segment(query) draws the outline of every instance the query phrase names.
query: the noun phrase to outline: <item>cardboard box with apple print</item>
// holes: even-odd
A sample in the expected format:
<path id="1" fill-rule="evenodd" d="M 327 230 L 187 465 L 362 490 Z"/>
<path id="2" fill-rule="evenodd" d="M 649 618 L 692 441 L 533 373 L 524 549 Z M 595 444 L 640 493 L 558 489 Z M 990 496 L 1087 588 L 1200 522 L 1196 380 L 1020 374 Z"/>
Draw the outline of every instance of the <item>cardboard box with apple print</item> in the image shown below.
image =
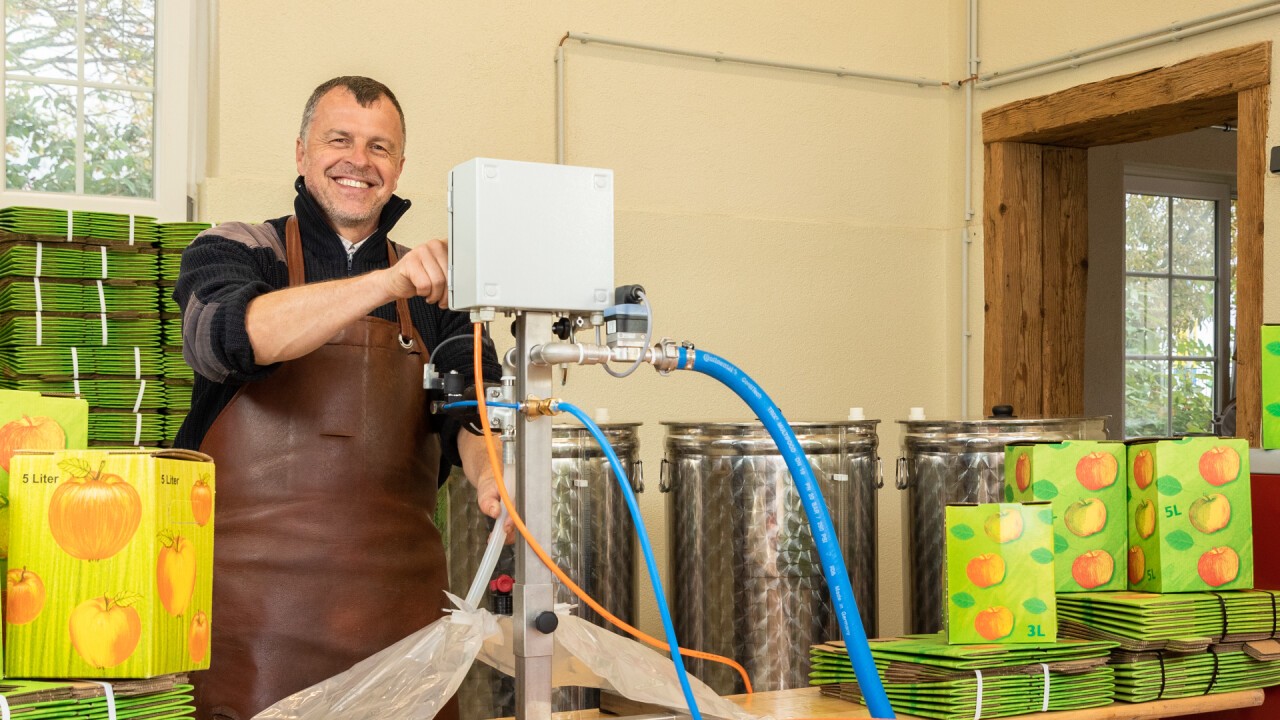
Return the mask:
<path id="1" fill-rule="evenodd" d="M 1262 345 L 1260 371 L 1261 375 L 1262 419 L 1262 427 L 1261 444 L 1264 449 L 1280 449 L 1280 325 L 1269 324 L 1262 326 Z"/>
<path id="2" fill-rule="evenodd" d="M 1005 467 L 1005 499 L 1015 502 L 1051 501 L 1054 513 L 1053 543 L 1057 592 L 1124 590 L 1127 586 L 1124 568 L 1127 546 L 1126 503 L 1126 450 L 1123 443 L 1099 441 L 1066 441 L 1058 443 L 1012 443 L 1006 446 Z"/>
<path id="3" fill-rule="evenodd" d="M 46 678 L 143 678 L 209 667 L 214 514 L 214 464 L 208 456 L 186 450 L 135 450 L 19 451 L 12 462 L 10 575 L 5 616 L 6 644 L 5 671 L 9 677 Z"/>
<path id="4" fill-rule="evenodd" d="M 49 397 L 33 392 L 9 390 L 0 390 L 0 573 L 4 573 L 9 543 L 9 473 L 12 456 L 17 449 L 82 449 L 87 447 L 88 403 L 81 399 Z"/>
<path id="5" fill-rule="evenodd" d="M 946 629 L 948 642 L 952 644 L 987 643 L 1040 643 L 1057 641 L 1053 540 L 1053 508 L 1049 502 L 965 505 L 948 505 L 945 510 L 947 569 Z"/>
<path id="6" fill-rule="evenodd" d="M 1160 593 L 1242 589 L 1253 587 L 1253 550 L 1248 445 L 1244 439 L 1204 437 L 1191 437 L 1178 439 L 1129 441 L 1127 452 L 1130 480 L 1128 511 L 1129 548 L 1127 561 L 1129 589 Z"/>

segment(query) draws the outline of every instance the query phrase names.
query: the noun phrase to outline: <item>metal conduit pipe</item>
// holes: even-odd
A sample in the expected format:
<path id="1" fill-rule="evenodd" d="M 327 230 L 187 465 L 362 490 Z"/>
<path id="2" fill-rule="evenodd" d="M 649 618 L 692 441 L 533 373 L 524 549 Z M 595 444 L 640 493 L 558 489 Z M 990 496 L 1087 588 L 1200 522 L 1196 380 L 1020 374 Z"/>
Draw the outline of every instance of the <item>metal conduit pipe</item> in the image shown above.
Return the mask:
<path id="1" fill-rule="evenodd" d="M 973 123 L 973 92 L 980 61 L 977 51 L 977 0 L 968 0 L 968 15 L 967 80 L 965 84 L 965 125 L 964 222 L 961 228 L 961 319 L 960 418 L 967 418 L 969 411 L 969 367 L 971 347 L 971 334 L 969 320 L 970 225 L 975 214 L 973 206 L 973 170 L 974 160 Z"/>
<path id="2" fill-rule="evenodd" d="M 822 66 L 784 62 L 739 55 L 677 48 L 610 38 L 584 33 L 568 32 L 566 38 L 585 43 L 594 43 L 681 56 L 712 60 L 718 62 L 726 62 L 833 75 L 837 77 L 847 77 L 903 83 L 919 86 L 935 86 L 958 87 L 957 83 L 927 78 L 867 72 L 838 67 Z"/>
<path id="3" fill-rule="evenodd" d="M 1272 0 L 1249 12 L 1231 11 L 1228 18 L 1209 21 L 1203 18 L 1174 25 L 1168 28 L 1128 37 L 1102 45 L 1040 61 L 1013 69 L 991 73 L 980 77 L 978 88 L 986 89 L 1096 62 L 1162 44 L 1176 41 L 1280 13 L 1280 3 Z M 1219 13 L 1206 18 L 1219 17 L 1225 13 Z"/>
<path id="4" fill-rule="evenodd" d="M 565 132 L 564 123 L 565 113 L 564 48 L 562 43 L 557 46 L 556 61 L 556 163 L 565 164 Z"/>

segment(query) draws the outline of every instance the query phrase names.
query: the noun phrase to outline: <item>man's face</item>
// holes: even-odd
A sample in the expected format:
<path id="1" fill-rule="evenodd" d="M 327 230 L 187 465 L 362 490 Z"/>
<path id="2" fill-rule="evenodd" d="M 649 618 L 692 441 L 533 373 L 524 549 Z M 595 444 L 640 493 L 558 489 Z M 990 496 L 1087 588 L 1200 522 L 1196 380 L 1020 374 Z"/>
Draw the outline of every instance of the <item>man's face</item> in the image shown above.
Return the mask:
<path id="1" fill-rule="evenodd" d="M 380 212 L 395 190 L 404 162 L 404 135 L 399 116 L 393 104 L 385 96 L 367 107 L 360 106 L 351 91 L 338 86 L 322 97 L 317 104 L 305 136 L 298 139 L 296 149 L 297 171 L 337 232 L 350 241 L 362 240 L 376 230 Z"/>

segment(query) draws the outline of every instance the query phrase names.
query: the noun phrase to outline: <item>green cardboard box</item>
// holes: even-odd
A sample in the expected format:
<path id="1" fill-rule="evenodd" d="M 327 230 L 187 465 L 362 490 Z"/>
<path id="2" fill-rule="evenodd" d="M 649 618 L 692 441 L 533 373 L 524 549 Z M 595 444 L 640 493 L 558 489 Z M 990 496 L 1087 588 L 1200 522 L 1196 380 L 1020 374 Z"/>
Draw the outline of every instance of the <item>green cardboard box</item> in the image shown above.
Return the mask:
<path id="1" fill-rule="evenodd" d="M 1053 507 L 1047 502 L 966 505 L 949 505 L 945 508 L 947 568 L 946 632 L 948 644 L 985 643 L 1034 643 L 1055 642 L 1057 637 L 1053 541 Z"/>
<path id="2" fill-rule="evenodd" d="M 19 449 L 82 449 L 87 447 L 88 402 L 80 399 L 41 396 L 35 392 L 0 390 L 0 573 L 4 572 L 9 545 L 9 471 L 13 453 Z"/>
<path id="3" fill-rule="evenodd" d="M 1280 325 L 1269 324 L 1262 326 L 1262 345 L 1260 369 L 1261 377 L 1262 419 L 1262 429 L 1261 444 L 1264 449 L 1280 449 Z"/>
<path id="4" fill-rule="evenodd" d="M 1129 475 L 1128 525 L 1129 539 L 1128 574 L 1130 589 L 1161 593 L 1253 588 L 1253 553 L 1248 442 L 1239 438 L 1190 437 L 1178 439 L 1129 441 L 1127 452 Z"/>
<path id="5" fill-rule="evenodd" d="M 185 450 L 127 450 L 19 451 L 12 462 L 10 566 L 22 575 L 22 587 L 10 580 L 6 617 L 6 675 L 27 678 L 144 678 L 208 668 L 213 548 L 214 465 L 208 456 Z"/>
<path id="6" fill-rule="evenodd" d="M 1126 450 L 1123 443 L 1096 441 L 1066 441 L 1058 443 L 1017 442 L 1006 445 L 1005 466 L 1005 497 L 1012 502 L 1051 501 L 1054 514 L 1053 546 L 1055 554 L 1056 591 L 1060 593 L 1126 589 L 1127 584 L 1123 567 L 1127 546 Z"/>

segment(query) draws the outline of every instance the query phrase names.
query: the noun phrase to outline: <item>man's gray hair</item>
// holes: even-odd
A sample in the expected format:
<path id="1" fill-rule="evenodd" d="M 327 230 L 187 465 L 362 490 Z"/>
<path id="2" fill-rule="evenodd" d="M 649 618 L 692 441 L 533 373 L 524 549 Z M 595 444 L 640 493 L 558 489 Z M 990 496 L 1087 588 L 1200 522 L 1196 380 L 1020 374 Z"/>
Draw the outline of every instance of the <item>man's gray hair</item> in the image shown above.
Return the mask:
<path id="1" fill-rule="evenodd" d="M 390 101 L 398 113 L 403 134 L 407 134 L 403 110 L 394 93 L 383 83 L 364 76 L 340 76 L 327 81 L 316 88 L 306 103 L 300 127 L 299 137 L 305 141 L 306 135 L 313 119 L 315 108 L 321 98 L 333 89 L 341 87 L 351 92 L 360 106 L 367 108 L 384 97 Z"/>

